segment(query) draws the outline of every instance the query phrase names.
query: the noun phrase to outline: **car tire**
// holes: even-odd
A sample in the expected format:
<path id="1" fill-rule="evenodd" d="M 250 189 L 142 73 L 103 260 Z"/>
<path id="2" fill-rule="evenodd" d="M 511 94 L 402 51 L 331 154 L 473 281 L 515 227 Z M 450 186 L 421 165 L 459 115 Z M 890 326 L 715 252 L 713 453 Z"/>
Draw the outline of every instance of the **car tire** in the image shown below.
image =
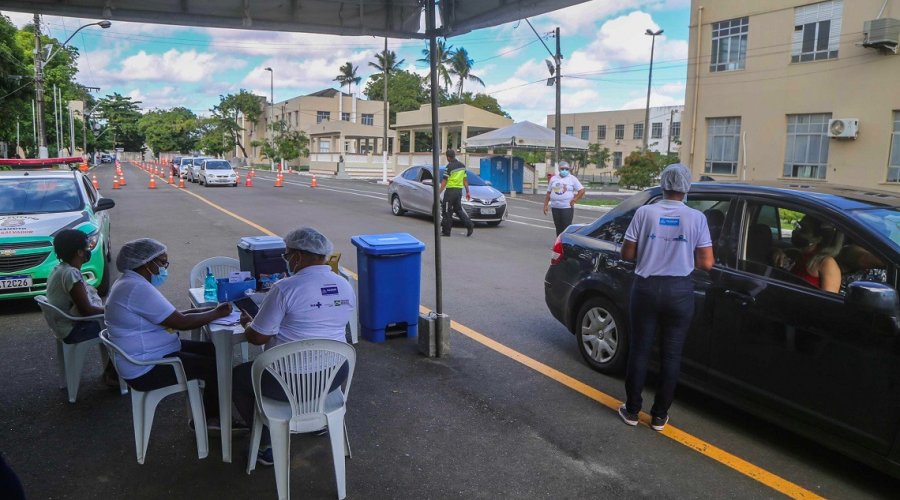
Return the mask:
<path id="1" fill-rule="evenodd" d="M 502 221 L 489 221 L 485 223 L 491 227 L 496 227 L 500 225 Z"/>
<path id="2" fill-rule="evenodd" d="M 587 364 L 593 369 L 602 373 L 611 374 L 623 372 L 626 365 L 628 352 L 628 333 L 624 322 L 625 316 L 616 306 L 606 299 L 601 297 L 592 297 L 585 302 L 580 309 L 575 324 L 577 344 L 579 351 Z"/>
<path id="3" fill-rule="evenodd" d="M 394 195 L 391 199 L 391 210 L 394 216 L 400 216 L 404 215 L 407 211 L 401 207 L 402 205 L 398 195 Z"/>

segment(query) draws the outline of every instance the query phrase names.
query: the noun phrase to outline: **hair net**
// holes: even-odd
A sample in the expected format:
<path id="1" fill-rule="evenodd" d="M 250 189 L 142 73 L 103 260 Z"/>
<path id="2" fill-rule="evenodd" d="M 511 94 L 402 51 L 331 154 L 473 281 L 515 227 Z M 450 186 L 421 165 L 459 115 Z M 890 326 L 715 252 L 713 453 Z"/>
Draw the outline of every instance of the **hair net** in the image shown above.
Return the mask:
<path id="1" fill-rule="evenodd" d="M 328 238 L 314 228 L 308 227 L 302 227 L 289 232 L 284 239 L 287 248 L 304 251 L 305 252 L 319 255 L 328 256 L 333 252 L 333 245 Z"/>
<path id="2" fill-rule="evenodd" d="M 566 161 L 560 161 L 558 164 L 558 169 L 569 169 L 570 167 L 569 163 Z"/>
<path id="3" fill-rule="evenodd" d="M 116 267 L 121 272 L 128 270 L 133 270 L 153 260 L 167 251 L 167 247 L 159 241 L 148 238 L 142 238 L 126 242 L 120 249 L 116 259 Z"/>
<path id="4" fill-rule="evenodd" d="M 691 183 L 691 174 L 689 169 L 684 164 L 676 163 L 668 166 L 660 173 L 660 184 L 663 190 L 685 193 L 689 191 Z"/>

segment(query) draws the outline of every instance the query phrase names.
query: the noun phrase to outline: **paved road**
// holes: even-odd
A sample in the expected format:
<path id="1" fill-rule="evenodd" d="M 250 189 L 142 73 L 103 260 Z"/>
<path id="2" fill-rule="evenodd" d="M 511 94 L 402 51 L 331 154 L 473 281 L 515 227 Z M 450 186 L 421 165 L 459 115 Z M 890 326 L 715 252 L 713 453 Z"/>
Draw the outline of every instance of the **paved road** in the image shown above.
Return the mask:
<path id="1" fill-rule="evenodd" d="M 511 199 L 511 219 L 497 228 L 479 227 L 470 239 L 461 227 L 442 241 L 445 311 L 461 325 L 453 334 L 450 357 L 434 361 L 418 356 L 414 342 L 400 338 L 379 345 L 363 341 L 357 346 L 360 360 L 351 395 L 348 424 L 354 456 L 348 463 L 348 496 L 360 498 L 582 498 L 586 497 L 763 498 L 782 496 L 773 486 L 795 494 L 850 498 L 893 496 L 900 482 L 691 391 L 681 390 L 672 413 L 672 433 L 661 435 L 644 426 L 627 428 L 608 406 L 624 395 L 621 379 L 596 374 L 581 362 L 573 336 L 550 316 L 543 302 L 543 279 L 554 237 L 552 223 L 534 197 Z M 236 437 L 234 464 L 221 463 L 217 438 L 211 438 L 209 458 L 198 462 L 179 399 L 164 403 L 157 416 L 146 464 L 139 467 L 134 458 L 130 403 L 100 385 L 97 359 L 90 361 L 77 404 L 69 406 L 55 386 L 55 350 L 40 315 L 29 301 L 0 302 L 1 376 L 6 382 L 0 394 L 0 448 L 21 475 L 32 498 L 157 497 L 236 498 L 274 496 L 274 478 L 270 469 L 243 475 L 246 437 Z M 292 176 L 277 190 L 270 175 L 258 174 L 255 188 L 205 188 L 190 184 L 183 192 L 165 185 L 150 191 L 145 174 L 128 164 L 126 189 L 110 191 L 111 167 L 97 169 L 104 194 L 118 201 L 113 213 L 113 245 L 144 235 L 160 239 L 169 245 L 170 279 L 162 290 L 178 306 L 186 307 L 187 276 L 193 264 L 210 255 L 235 255 L 237 238 L 270 230 L 280 235 L 299 225 L 316 225 L 332 238 L 345 266 L 357 269 L 351 235 L 404 231 L 425 242 L 421 300 L 424 307 L 434 308 L 433 229 L 426 217 L 392 217 L 383 186 L 368 182 L 319 179 L 316 190 L 309 187 L 309 177 Z M 334 490 L 327 439 L 302 437 L 293 440 L 292 491 L 295 496 L 333 497 Z M 714 447 L 730 454 L 731 467 L 709 457 Z M 580 211 L 575 222 L 590 222 L 597 213 Z M 776 476 L 759 481 L 751 465 Z"/>

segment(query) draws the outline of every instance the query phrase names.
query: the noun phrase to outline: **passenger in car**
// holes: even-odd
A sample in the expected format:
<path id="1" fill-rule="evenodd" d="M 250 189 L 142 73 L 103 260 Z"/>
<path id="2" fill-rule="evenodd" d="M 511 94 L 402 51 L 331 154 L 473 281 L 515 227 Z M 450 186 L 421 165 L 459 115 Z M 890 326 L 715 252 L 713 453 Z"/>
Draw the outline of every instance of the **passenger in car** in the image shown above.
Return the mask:
<path id="1" fill-rule="evenodd" d="M 841 288 L 843 290 L 851 283 L 857 281 L 869 281 L 881 283 L 885 283 L 887 279 L 885 265 L 878 257 L 859 245 L 851 243 L 844 246 L 835 259 L 842 273 Z"/>
<path id="2" fill-rule="evenodd" d="M 843 243 L 843 233 L 837 231 L 829 224 L 824 224 L 816 218 L 807 215 L 802 218 L 792 233 L 791 244 L 800 251 L 799 261 L 794 264 L 792 272 L 810 284 L 825 291 L 838 293 L 841 285 L 841 270 L 834 257 L 839 253 Z"/>

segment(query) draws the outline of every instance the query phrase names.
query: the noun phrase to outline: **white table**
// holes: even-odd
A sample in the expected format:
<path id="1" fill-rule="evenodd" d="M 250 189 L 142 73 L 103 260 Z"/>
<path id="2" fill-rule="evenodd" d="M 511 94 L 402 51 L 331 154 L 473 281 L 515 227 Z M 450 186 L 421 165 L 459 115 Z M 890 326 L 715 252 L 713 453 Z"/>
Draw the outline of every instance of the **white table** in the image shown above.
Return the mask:
<path id="1" fill-rule="evenodd" d="M 233 346 L 246 342 L 244 330 L 240 325 L 228 326 L 211 323 L 202 328 L 207 332 L 215 350 L 218 388 L 219 411 L 221 427 L 222 456 L 224 462 L 231 462 L 232 426 L 232 386 Z M 204 301 L 204 288 L 189 288 L 189 295 L 192 307 L 208 307 L 217 305 L 217 303 Z"/>

